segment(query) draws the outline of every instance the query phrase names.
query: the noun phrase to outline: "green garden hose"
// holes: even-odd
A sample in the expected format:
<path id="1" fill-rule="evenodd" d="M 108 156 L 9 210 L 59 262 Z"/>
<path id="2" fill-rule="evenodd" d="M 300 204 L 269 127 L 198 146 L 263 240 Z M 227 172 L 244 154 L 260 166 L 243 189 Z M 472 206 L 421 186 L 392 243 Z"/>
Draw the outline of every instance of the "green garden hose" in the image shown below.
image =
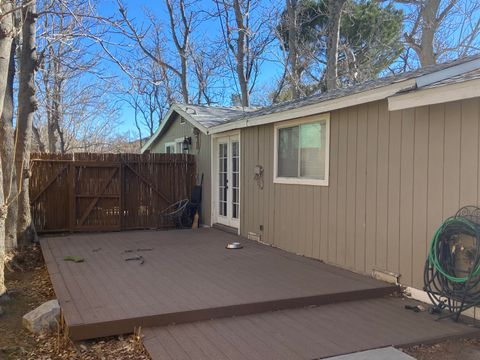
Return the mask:
<path id="1" fill-rule="evenodd" d="M 457 320 L 462 311 L 480 304 L 480 208 L 470 206 L 461 209 L 456 215 L 447 219 L 436 231 L 431 242 L 424 273 L 424 289 L 428 294 L 431 300 L 437 308 L 447 308 L 451 314 L 455 314 Z M 463 260 L 463 264 L 459 259 L 461 253 Z M 467 237 L 470 241 L 464 241 Z M 462 271 L 462 264 L 465 269 Z"/>

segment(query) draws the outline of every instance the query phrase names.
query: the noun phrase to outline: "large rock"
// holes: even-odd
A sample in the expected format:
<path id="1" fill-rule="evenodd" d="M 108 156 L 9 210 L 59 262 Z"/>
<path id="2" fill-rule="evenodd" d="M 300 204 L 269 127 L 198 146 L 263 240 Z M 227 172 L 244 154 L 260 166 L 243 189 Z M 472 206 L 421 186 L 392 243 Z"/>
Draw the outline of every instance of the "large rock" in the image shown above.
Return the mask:
<path id="1" fill-rule="evenodd" d="M 57 300 L 50 300 L 23 316 L 22 322 L 24 327 L 34 333 L 38 333 L 44 330 L 55 329 L 58 322 L 59 317 L 60 313 L 60 308 L 59 304 Z"/>

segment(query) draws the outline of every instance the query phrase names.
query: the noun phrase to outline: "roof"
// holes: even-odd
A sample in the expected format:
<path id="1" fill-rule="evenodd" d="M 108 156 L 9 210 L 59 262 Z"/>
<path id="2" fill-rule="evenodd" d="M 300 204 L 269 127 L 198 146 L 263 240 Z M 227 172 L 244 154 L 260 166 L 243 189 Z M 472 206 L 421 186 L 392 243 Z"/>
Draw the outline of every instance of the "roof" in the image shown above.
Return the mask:
<path id="1" fill-rule="evenodd" d="M 351 96 L 359 95 L 368 91 L 373 91 L 391 87 L 393 92 L 385 92 L 384 99 L 397 93 L 416 90 L 434 86 L 440 86 L 457 82 L 462 82 L 475 79 L 480 78 L 480 54 L 478 54 L 447 62 L 429 66 L 412 71 L 371 80 L 352 86 L 331 91 L 316 94 L 306 97 L 277 104 L 254 111 L 240 114 L 230 119 L 226 123 L 214 130 L 214 132 L 219 132 L 234 128 L 233 123 L 239 123 L 239 127 L 247 127 L 246 122 L 266 116 L 304 108 L 311 105 L 320 105 L 331 100 L 336 100 Z M 351 104 L 346 102 L 344 107 L 351 106 Z M 277 118 L 276 121 L 286 120 L 285 119 Z M 258 123 L 254 122 L 250 126 L 258 125 Z M 337 103 L 338 108 L 343 107 Z"/>
<path id="2" fill-rule="evenodd" d="M 234 106 L 230 107 L 218 106 L 194 105 L 184 104 L 176 104 L 177 107 L 182 110 L 198 123 L 202 125 L 207 129 L 213 126 L 219 125 L 257 109 L 253 107 L 248 108 L 244 108 L 240 106 Z"/>
<path id="3" fill-rule="evenodd" d="M 390 98 L 405 94 L 410 94 L 415 91 L 423 90 L 464 83 L 471 81 L 480 80 L 480 54 L 478 54 L 439 64 L 425 67 L 412 71 L 371 80 L 352 86 L 327 92 L 319 93 L 306 97 L 262 108 L 249 108 L 174 104 L 164 120 L 160 128 L 144 146 L 142 152 L 146 150 L 161 133 L 163 128 L 168 122 L 173 111 L 178 113 L 206 134 L 218 133 L 230 130 L 317 114 L 373 101 Z M 463 90 L 456 96 L 471 97 L 478 96 L 476 91 Z M 397 109 L 405 104 L 398 101 Z M 440 96 L 436 99 L 445 99 Z"/>
<path id="4" fill-rule="evenodd" d="M 208 129 L 228 122 L 235 117 L 237 117 L 257 109 L 258 108 L 250 107 L 246 108 L 239 106 L 225 107 L 227 106 L 217 106 L 195 105 L 175 103 L 171 106 L 168 112 L 162 120 L 160 127 L 157 130 L 142 147 L 141 151 L 142 153 L 148 149 L 166 130 L 169 123 L 175 119 L 176 114 L 181 116 L 205 134 L 208 134 Z"/>

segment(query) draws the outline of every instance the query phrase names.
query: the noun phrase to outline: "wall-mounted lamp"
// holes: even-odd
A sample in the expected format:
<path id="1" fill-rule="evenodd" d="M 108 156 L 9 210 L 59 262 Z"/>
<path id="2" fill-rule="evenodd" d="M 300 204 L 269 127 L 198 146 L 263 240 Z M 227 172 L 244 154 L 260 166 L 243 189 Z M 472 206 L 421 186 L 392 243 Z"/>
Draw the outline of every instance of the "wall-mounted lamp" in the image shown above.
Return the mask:
<path id="1" fill-rule="evenodd" d="M 184 137 L 183 144 L 182 148 L 183 152 L 188 152 L 189 148 L 192 143 L 192 141 L 191 137 Z"/>

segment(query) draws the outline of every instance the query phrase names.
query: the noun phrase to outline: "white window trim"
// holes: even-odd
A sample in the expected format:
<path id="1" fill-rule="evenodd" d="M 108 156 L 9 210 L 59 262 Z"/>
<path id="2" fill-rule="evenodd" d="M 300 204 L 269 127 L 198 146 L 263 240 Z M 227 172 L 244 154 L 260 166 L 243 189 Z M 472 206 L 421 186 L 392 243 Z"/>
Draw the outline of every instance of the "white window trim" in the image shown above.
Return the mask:
<path id="1" fill-rule="evenodd" d="M 330 116 L 329 112 L 324 114 L 316 115 L 306 118 L 287 121 L 283 121 L 274 125 L 274 163 L 273 182 L 280 184 L 314 185 L 319 186 L 329 186 L 329 164 L 330 142 Z M 326 138 L 325 161 L 325 179 L 321 180 L 317 179 L 282 177 L 277 176 L 278 170 L 278 153 L 277 149 L 278 143 L 278 130 L 280 129 L 313 122 L 317 122 L 320 121 L 326 121 Z"/>
<path id="2" fill-rule="evenodd" d="M 167 148 L 173 146 L 174 152 L 170 154 L 174 154 L 176 150 L 176 143 L 174 142 L 166 142 L 164 148 L 165 146 L 164 150 L 166 154 L 167 152 Z"/>
<path id="3" fill-rule="evenodd" d="M 180 154 L 184 154 L 183 147 L 183 143 L 185 139 L 185 137 L 180 137 L 182 138 L 176 138 L 174 144 L 175 142 L 175 153 Z M 180 144 L 180 152 L 177 152 L 177 145 Z"/>

